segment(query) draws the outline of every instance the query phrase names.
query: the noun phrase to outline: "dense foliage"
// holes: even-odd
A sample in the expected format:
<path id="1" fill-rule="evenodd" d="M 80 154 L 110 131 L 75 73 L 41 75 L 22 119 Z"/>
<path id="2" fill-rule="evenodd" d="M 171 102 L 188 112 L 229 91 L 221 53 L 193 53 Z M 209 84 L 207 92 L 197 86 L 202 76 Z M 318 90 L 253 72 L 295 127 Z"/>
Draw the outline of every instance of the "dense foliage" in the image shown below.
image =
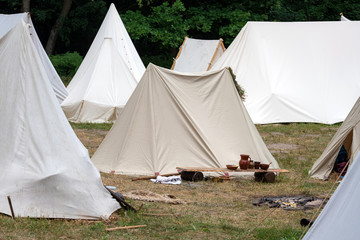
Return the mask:
<path id="1" fill-rule="evenodd" d="M 68 85 L 71 79 L 75 74 L 82 61 L 83 58 L 76 52 L 67 52 L 63 54 L 59 54 L 52 56 L 50 56 L 50 59 L 58 74 L 63 77 L 63 81 L 65 85 Z"/>
<path id="2" fill-rule="evenodd" d="M 360 18 L 360 2 L 353 0 L 243 0 L 236 1 L 212 0 L 205 1 L 195 0 L 169 0 L 165 1 L 155 0 L 72 0 L 71 9 L 60 32 L 55 47 L 55 54 L 78 51 L 84 57 L 104 17 L 111 2 L 115 4 L 128 31 L 146 66 L 150 62 L 169 68 L 185 36 L 203 39 L 214 39 L 223 38 L 225 45 L 229 45 L 247 21 L 339 21 L 339 13 L 343 12 L 349 19 L 356 20 Z M 45 46 L 50 31 L 59 15 L 62 8 L 63 1 L 51 0 L 31 0 L 30 9 L 35 26 L 42 41 Z M 12 13 L 21 12 L 22 0 L 0 0 L 0 13 Z"/>

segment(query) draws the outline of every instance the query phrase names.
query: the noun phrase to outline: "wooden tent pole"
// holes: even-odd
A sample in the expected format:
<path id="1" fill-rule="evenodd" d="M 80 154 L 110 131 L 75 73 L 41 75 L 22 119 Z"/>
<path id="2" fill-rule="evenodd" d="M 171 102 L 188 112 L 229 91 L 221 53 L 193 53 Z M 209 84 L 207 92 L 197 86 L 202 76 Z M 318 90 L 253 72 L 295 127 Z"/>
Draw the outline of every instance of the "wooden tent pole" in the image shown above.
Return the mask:
<path id="1" fill-rule="evenodd" d="M 209 71 L 214 60 L 216 56 L 218 50 L 220 46 L 221 46 L 224 51 L 225 51 L 225 48 L 223 43 L 223 39 L 221 38 L 220 37 L 219 42 L 216 49 L 210 62 L 207 69 L 205 70 L 208 71 Z"/>
<path id="2" fill-rule="evenodd" d="M 171 70 L 173 70 L 175 66 L 175 64 L 177 60 L 180 56 L 182 49 L 188 37 L 186 35 L 182 44 L 179 49 L 179 51 L 176 57 L 173 62 L 172 67 L 171 65 Z"/>

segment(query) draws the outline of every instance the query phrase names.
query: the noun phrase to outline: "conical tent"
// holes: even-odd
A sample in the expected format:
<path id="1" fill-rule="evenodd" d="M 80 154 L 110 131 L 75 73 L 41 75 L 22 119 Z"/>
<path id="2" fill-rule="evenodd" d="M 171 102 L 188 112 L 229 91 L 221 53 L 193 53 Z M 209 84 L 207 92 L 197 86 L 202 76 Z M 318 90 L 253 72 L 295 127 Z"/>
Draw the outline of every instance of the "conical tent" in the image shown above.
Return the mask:
<path id="1" fill-rule="evenodd" d="M 356 21 L 341 22 L 334 21 L 332 22 L 248 22 L 222 56 L 217 60 L 212 69 L 220 69 L 224 67 L 231 67 L 240 85 L 245 89 L 247 97 L 244 103 L 254 123 L 263 124 L 281 122 L 313 122 L 329 124 L 343 121 L 359 96 L 360 88 L 358 81 L 360 77 L 359 65 L 360 59 L 360 22 Z"/>
<path id="2" fill-rule="evenodd" d="M 74 122 L 92 122 L 97 123 L 113 121 L 122 109 L 135 88 L 143 73 L 145 68 L 126 30 L 114 5 L 112 3 L 99 30 L 90 48 L 73 79 L 67 87 L 69 95 L 61 105 L 68 119 Z"/>
<path id="3" fill-rule="evenodd" d="M 311 239 L 316 240 L 320 239 L 333 240 L 341 239 L 354 240 L 359 239 L 360 231 L 359 224 L 360 224 L 358 212 L 360 215 L 360 192 L 359 188 L 360 178 L 358 171 L 360 167 L 360 154 L 357 152 L 352 166 L 322 211 L 304 237 L 303 240 Z"/>
<path id="4" fill-rule="evenodd" d="M 57 98 L 60 103 L 65 99 L 68 94 L 66 89 L 63 83 L 49 59 L 40 41 L 36 32 L 29 13 L 21 13 L 17 14 L 0 14 L 0 38 L 2 37 L 13 28 L 22 20 L 27 24 L 28 30 L 28 35 L 29 33 L 34 44 L 40 58 L 43 66 L 47 75 L 47 77 L 50 81 Z"/>
<path id="5" fill-rule="evenodd" d="M 196 72 L 207 71 L 225 51 L 225 47 L 222 39 L 216 40 L 207 40 L 193 39 L 186 37 L 185 38 L 180 48 L 176 58 L 175 58 L 171 69 L 182 72 Z"/>
<path id="6" fill-rule="evenodd" d="M 176 172 L 176 167 L 223 167 L 227 164 L 239 164 L 240 154 L 248 154 L 254 159 L 266 163 L 272 162 L 272 168 L 279 168 L 278 164 L 269 151 L 247 113 L 245 108 L 234 86 L 232 77 L 228 69 L 192 74 L 186 74 L 166 69 L 150 64 L 147 69 L 120 116 L 117 120 L 92 158 L 93 163 L 101 171 L 129 175 L 144 175 L 167 174 Z"/>
<path id="7" fill-rule="evenodd" d="M 11 213 L 7 197 L 10 197 L 15 217 L 31 217 L 89 219 L 108 218 L 112 212 L 120 207 L 103 185 L 98 171 L 91 162 L 86 149 L 77 138 L 60 107 L 54 94 L 37 50 L 30 38 L 25 22 L 21 21 L 0 39 L 0 164 L 2 173 L 0 175 L 0 212 L 11 216 Z"/>
<path id="8" fill-rule="evenodd" d="M 310 171 L 309 174 L 314 178 L 326 180 L 334 167 L 335 161 L 343 144 L 347 152 L 350 163 L 353 162 L 354 157 L 356 156 L 360 149 L 360 98 L 359 98 L 346 118 L 322 154 L 317 160 Z"/>

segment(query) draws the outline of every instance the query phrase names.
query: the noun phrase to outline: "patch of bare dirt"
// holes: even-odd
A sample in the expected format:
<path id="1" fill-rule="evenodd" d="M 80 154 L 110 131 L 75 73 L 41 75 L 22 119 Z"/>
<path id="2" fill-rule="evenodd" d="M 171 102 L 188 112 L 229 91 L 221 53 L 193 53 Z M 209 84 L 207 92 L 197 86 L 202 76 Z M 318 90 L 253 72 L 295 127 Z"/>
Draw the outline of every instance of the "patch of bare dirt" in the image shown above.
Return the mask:
<path id="1" fill-rule="evenodd" d="M 75 132 L 77 136 L 86 148 L 88 149 L 90 156 L 92 156 L 95 152 L 105 137 L 108 132 L 107 130 L 95 129 L 74 129 Z"/>
<path id="2" fill-rule="evenodd" d="M 274 144 L 270 144 L 266 146 L 271 150 L 290 150 L 297 149 L 298 147 L 297 145 L 293 144 L 277 143 L 272 143 Z"/>
<path id="3" fill-rule="evenodd" d="M 271 132 L 271 135 L 278 136 L 283 136 L 286 134 L 279 132 Z"/>

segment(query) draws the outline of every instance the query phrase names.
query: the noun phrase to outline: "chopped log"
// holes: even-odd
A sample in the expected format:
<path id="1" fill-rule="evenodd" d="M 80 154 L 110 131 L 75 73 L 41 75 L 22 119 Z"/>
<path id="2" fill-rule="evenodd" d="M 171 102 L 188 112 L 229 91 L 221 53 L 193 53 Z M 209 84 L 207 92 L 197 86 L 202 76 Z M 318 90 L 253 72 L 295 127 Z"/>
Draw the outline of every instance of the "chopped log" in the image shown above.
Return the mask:
<path id="1" fill-rule="evenodd" d="M 157 176 L 153 175 L 155 176 L 141 177 L 132 178 L 132 181 L 145 180 L 156 179 Z M 168 177 L 169 176 L 180 175 L 180 173 L 173 173 L 171 174 L 161 174 L 160 176 Z"/>
<path id="2" fill-rule="evenodd" d="M 147 225 L 137 225 L 133 226 L 127 226 L 121 227 L 107 228 L 104 230 L 109 231 L 121 230 L 130 229 L 134 229 L 138 228 L 147 227 Z"/>
<path id="3" fill-rule="evenodd" d="M 275 181 L 275 173 L 271 172 L 267 172 L 269 173 L 265 173 L 264 178 L 264 180 L 263 181 L 267 183 L 274 183 Z"/>
<path id="4" fill-rule="evenodd" d="M 254 173 L 255 181 L 260 182 L 271 183 L 275 182 L 275 177 L 276 177 L 275 173 L 271 172 L 256 172 Z"/>
<path id="5" fill-rule="evenodd" d="M 204 176 L 202 172 L 198 171 L 182 171 L 181 173 L 181 177 L 183 180 L 190 181 L 194 181 L 194 182 L 198 181 L 202 181 L 204 178 Z"/>

